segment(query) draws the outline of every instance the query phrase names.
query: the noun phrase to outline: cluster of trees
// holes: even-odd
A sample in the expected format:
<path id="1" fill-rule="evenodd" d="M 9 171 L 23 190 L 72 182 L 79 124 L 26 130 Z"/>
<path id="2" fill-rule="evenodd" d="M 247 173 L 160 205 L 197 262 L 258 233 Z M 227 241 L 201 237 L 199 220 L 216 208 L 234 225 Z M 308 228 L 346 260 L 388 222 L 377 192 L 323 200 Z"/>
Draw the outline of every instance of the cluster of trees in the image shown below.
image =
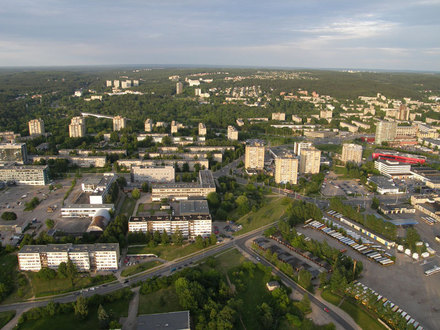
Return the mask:
<path id="1" fill-rule="evenodd" d="M 90 313 L 95 312 L 101 329 L 114 329 L 121 328 L 121 326 L 118 322 L 119 315 L 114 315 L 111 309 L 106 309 L 106 305 L 122 300 L 128 302 L 131 298 L 133 294 L 129 287 L 103 296 L 97 295 L 87 298 L 81 295 L 73 303 L 64 303 L 62 304 L 51 301 L 44 307 L 36 307 L 22 314 L 18 321 L 18 327 L 28 321 L 36 321 L 42 319 L 49 319 L 57 315 L 64 314 L 74 314 L 78 321 L 79 322 L 95 316 Z"/>
<path id="2" fill-rule="evenodd" d="M 24 210 L 27 211 L 31 211 L 35 209 L 40 203 L 40 201 L 37 197 L 33 197 L 30 201 L 25 203 L 25 207 Z"/>
<path id="3" fill-rule="evenodd" d="M 393 224 L 376 217 L 375 215 L 358 213 L 356 209 L 349 205 L 344 204 L 341 199 L 335 197 L 330 200 L 330 208 L 342 214 L 350 219 L 379 234 L 390 240 L 396 240 L 397 236 L 397 227 Z"/>
<path id="4" fill-rule="evenodd" d="M 9 221 L 16 220 L 17 218 L 17 217 L 16 213 L 10 211 L 6 211 L 2 213 L 1 218 L 1 219 Z"/>
<path id="5" fill-rule="evenodd" d="M 114 221 L 111 221 L 104 231 L 102 235 L 99 237 L 98 242 L 107 243 L 119 243 L 121 248 L 127 246 L 126 234 L 128 230 L 128 217 L 124 214 L 115 217 Z"/>
<path id="6" fill-rule="evenodd" d="M 243 187 L 238 184 L 234 178 L 226 177 L 223 176 L 218 179 L 219 183 L 219 192 L 212 192 L 207 197 L 208 202 L 211 212 L 214 216 L 214 219 L 221 220 L 236 220 L 232 217 L 240 217 L 246 214 L 250 211 L 256 211 L 266 203 L 264 196 L 265 190 L 263 187 L 257 187 L 253 184 L 248 184 Z"/>
<path id="7" fill-rule="evenodd" d="M 56 278 L 56 277 L 64 279 L 64 278 L 68 278 L 71 282 L 72 286 L 74 285 L 74 281 L 77 276 L 78 272 L 78 270 L 74 263 L 73 264 L 72 260 L 68 259 L 67 263 L 62 261 L 59 265 L 57 270 L 52 269 L 46 267 L 41 269 L 37 274 L 38 278 L 45 280 L 51 280 Z"/>
<path id="8" fill-rule="evenodd" d="M 360 166 L 354 163 L 350 162 L 346 163 L 344 168 L 343 166 L 343 174 L 345 178 L 355 179 L 359 179 L 362 184 L 366 184 L 369 175 L 378 175 L 381 173 L 376 169 L 374 167 L 374 162 L 370 161 L 366 162 Z"/>
<path id="9" fill-rule="evenodd" d="M 184 239 L 182 234 L 179 230 L 174 233 L 170 237 L 168 233 L 164 230 L 161 234 L 158 230 L 153 233 L 149 231 L 145 232 L 132 232 L 128 233 L 127 239 L 129 244 L 149 244 L 151 248 L 160 244 L 167 245 L 171 243 L 180 247 L 183 243 Z"/>
<path id="10" fill-rule="evenodd" d="M 286 214 L 288 217 L 288 224 L 292 227 L 298 224 L 304 223 L 306 221 L 310 219 L 318 220 L 322 219 L 322 213 L 318 206 L 314 204 L 299 200 L 292 200 L 294 201 L 287 200 L 288 204 L 286 210 Z"/>

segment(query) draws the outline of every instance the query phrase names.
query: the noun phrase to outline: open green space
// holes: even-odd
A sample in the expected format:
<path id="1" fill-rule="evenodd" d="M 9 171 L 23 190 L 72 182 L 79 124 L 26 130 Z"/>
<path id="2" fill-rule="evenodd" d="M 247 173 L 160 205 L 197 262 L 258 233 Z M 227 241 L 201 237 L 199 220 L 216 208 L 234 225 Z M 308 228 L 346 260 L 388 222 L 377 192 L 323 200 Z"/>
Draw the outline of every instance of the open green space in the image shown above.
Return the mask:
<path id="1" fill-rule="evenodd" d="M 285 212 L 286 206 L 283 201 L 284 197 L 277 197 L 273 198 L 268 198 L 268 203 L 261 208 L 255 212 L 252 211 L 240 218 L 236 223 L 241 225 L 244 227 L 239 231 L 233 234 L 236 235 L 240 235 L 258 228 L 268 224 L 272 223 L 281 219 Z"/>
<path id="2" fill-rule="evenodd" d="M 156 260 L 157 261 L 151 261 L 134 265 L 128 267 L 121 272 L 121 275 L 124 276 L 124 277 L 133 275 L 139 273 L 157 266 L 161 264 L 161 262 Z"/>
<path id="3" fill-rule="evenodd" d="M 217 262 L 216 266 L 217 270 L 224 272 L 226 272 L 233 268 L 237 267 L 243 263 L 247 259 L 236 249 L 232 249 L 226 251 L 219 254 L 215 258 Z"/>
<path id="4" fill-rule="evenodd" d="M 136 203 L 136 200 L 128 196 L 126 196 L 120 210 L 119 214 L 125 214 L 130 217 L 133 214 Z"/>
<path id="5" fill-rule="evenodd" d="M 17 313 L 14 311 L 6 311 L 4 312 L 0 312 L 0 329 L 4 327 L 15 315 Z"/>
<path id="6" fill-rule="evenodd" d="M 43 318 L 36 320 L 28 320 L 18 326 L 17 329 L 24 330 L 30 329 L 35 330 L 59 329 L 68 330 L 80 330 L 99 329 L 100 327 L 97 315 L 98 306 L 90 306 L 88 316 L 83 320 L 78 319 L 73 313 L 61 314 L 55 315 L 47 318 Z M 116 318 L 128 316 L 129 299 L 122 299 L 112 302 L 102 304 L 107 313 L 111 313 Z"/>
<path id="7" fill-rule="evenodd" d="M 354 301 L 350 298 L 346 297 L 341 305 L 342 297 L 339 296 L 333 293 L 329 290 L 324 290 L 321 295 L 325 300 L 337 306 L 343 310 L 350 315 L 353 319 L 362 329 L 377 330 L 382 330 L 386 329 L 376 318 L 371 315 Z"/>
<path id="8" fill-rule="evenodd" d="M 179 299 L 175 291 L 174 285 L 164 289 L 145 295 L 140 295 L 138 314 L 164 313 L 169 312 L 179 311 L 183 310 L 179 303 Z"/>
<path id="9" fill-rule="evenodd" d="M 17 255 L 14 253 L 8 253 L 0 256 L 0 282 L 4 284 L 8 287 L 9 294 L 2 300 L 2 304 L 8 304 L 27 299 L 32 297 L 32 292 L 29 284 L 27 280 L 22 276 L 21 284 L 18 283 L 19 274 L 17 270 Z"/>
<path id="10" fill-rule="evenodd" d="M 30 281 L 31 289 L 35 296 L 36 297 L 40 297 L 64 293 L 81 289 L 104 283 L 109 282 L 116 280 L 113 274 L 111 275 L 92 277 L 88 275 L 79 275 L 74 281 L 73 286 L 69 278 L 55 278 L 50 280 L 44 279 L 40 279 L 36 273 L 28 272 L 27 275 Z"/>
<path id="11" fill-rule="evenodd" d="M 183 246 L 165 245 L 159 245 L 155 247 L 151 247 L 147 245 L 143 246 L 133 246 L 128 248 L 127 254 L 154 254 L 163 259 L 170 261 L 190 254 L 198 251 L 203 250 L 195 245 L 197 244 L 190 244 Z"/>

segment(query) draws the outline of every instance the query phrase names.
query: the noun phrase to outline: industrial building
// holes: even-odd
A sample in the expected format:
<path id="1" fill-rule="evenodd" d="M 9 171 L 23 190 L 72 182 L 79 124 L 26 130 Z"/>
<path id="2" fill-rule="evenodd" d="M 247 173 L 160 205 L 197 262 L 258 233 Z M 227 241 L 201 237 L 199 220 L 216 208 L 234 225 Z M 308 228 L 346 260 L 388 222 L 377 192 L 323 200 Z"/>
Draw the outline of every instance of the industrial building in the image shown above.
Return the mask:
<path id="1" fill-rule="evenodd" d="M 81 184 L 83 192 L 92 193 L 89 197 L 90 204 L 104 204 L 105 198 L 109 191 L 112 185 L 116 180 L 117 176 L 113 173 L 104 173 L 101 178 L 92 177 L 94 178 L 88 178 Z"/>
<path id="2" fill-rule="evenodd" d="M 22 271 L 38 271 L 43 268 L 48 268 L 57 269 L 61 262 L 67 263 L 69 259 L 75 264 L 79 271 L 100 271 L 117 270 L 119 261 L 119 243 L 75 244 L 68 243 L 66 244 L 30 245 L 24 245 L 18 253 L 18 268 Z"/>
<path id="3" fill-rule="evenodd" d="M 387 150 L 374 150 L 376 151 L 372 154 L 372 158 L 376 160 L 376 159 L 380 159 L 401 162 L 401 163 L 414 164 L 424 164 L 426 161 L 426 157 L 424 156 L 412 154 L 405 154 L 397 151 Z"/>

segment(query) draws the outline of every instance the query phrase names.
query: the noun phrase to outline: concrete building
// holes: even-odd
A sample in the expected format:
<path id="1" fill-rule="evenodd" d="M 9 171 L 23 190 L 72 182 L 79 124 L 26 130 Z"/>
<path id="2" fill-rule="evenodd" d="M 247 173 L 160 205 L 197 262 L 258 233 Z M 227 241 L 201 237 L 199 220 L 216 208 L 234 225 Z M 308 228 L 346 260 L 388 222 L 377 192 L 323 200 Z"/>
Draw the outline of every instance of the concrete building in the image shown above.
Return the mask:
<path id="1" fill-rule="evenodd" d="M 198 135 L 205 136 L 207 134 L 207 130 L 205 124 L 203 123 L 199 123 L 198 128 Z"/>
<path id="2" fill-rule="evenodd" d="M 113 183 L 116 181 L 117 177 L 114 173 L 104 173 L 101 178 L 97 177 L 90 177 L 84 180 L 81 185 L 83 192 L 91 193 L 89 200 L 90 204 L 104 204 L 105 198 L 109 191 Z"/>
<path id="3" fill-rule="evenodd" d="M 228 128 L 227 132 L 227 136 L 228 140 L 238 140 L 238 130 L 233 126 L 229 125 Z"/>
<path id="4" fill-rule="evenodd" d="M 132 80 L 125 80 L 127 81 L 123 81 L 121 82 L 121 86 L 123 89 L 130 88 L 132 86 L 131 81 Z"/>
<path id="5" fill-rule="evenodd" d="M 350 124 L 351 123 L 341 122 L 340 123 L 340 127 L 343 128 L 347 128 L 349 132 L 354 133 L 358 132 L 359 128 L 358 126 Z"/>
<path id="6" fill-rule="evenodd" d="M 67 218 L 90 218 L 94 217 L 98 213 L 102 211 L 100 210 L 114 211 L 114 204 L 75 204 L 69 205 L 61 208 L 61 216 Z"/>
<path id="7" fill-rule="evenodd" d="M 265 152 L 265 148 L 264 141 L 260 140 L 249 140 L 246 142 L 245 157 L 245 169 L 251 169 L 262 170 L 264 167 Z"/>
<path id="8" fill-rule="evenodd" d="M 85 118 L 83 117 L 73 117 L 69 126 L 69 136 L 72 138 L 84 137 L 85 135 L 85 128 L 86 130 L 85 123 Z"/>
<path id="9" fill-rule="evenodd" d="M 342 154 L 341 158 L 342 162 L 346 163 L 349 162 L 353 162 L 359 165 L 362 161 L 362 155 L 363 149 L 361 145 L 353 144 L 343 144 L 342 149 Z"/>
<path id="10" fill-rule="evenodd" d="M 144 125 L 145 131 L 146 132 L 151 132 L 153 128 L 153 121 L 151 119 L 147 118 L 145 121 Z"/>
<path id="11" fill-rule="evenodd" d="M 102 271 L 117 270 L 119 262 L 119 243 L 78 244 L 67 243 L 67 244 L 30 245 L 24 245 L 18 253 L 18 267 L 20 271 L 38 271 L 43 268 L 57 269 L 62 262 L 68 263 L 69 258 L 75 265 L 79 271 Z"/>
<path id="12" fill-rule="evenodd" d="M 379 160 L 381 159 L 374 161 L 374 166 L 380 173 L 381 174 L 390 178 L 406 178 L 412 176 L 411 169 L 411 164 L 408 164 L 395 161 L 385 160 Z"/>
<path id="13" fill-rule="evenodd" d="M 182 94 L 183 90 L 183 83 L 181 82 L 177 82 L 176 85 L 176 95 Z"/>
<path id="14" fill-rule="evenodd" d="M 397 122 L 385 121 L 383 120 L 378 122 L 376 127 L 375 142 L 377 144 L 382 144 L 382 142 L 391 142 L 395 140 L 397 127 Z"/>
<path id="15" fill-rule="evenodd" d="M 161 232 L 165 231 L 170 235 L 172 235 L 179 230 L 185 238 L 194 239 L 199 235 L 203 237 L 210 237 L 212 230 L 212 220 L 210 214 L 193 214 L 191 215 L 178 215 L 180 216 L 172 215 L 153 216 L 139 217 L 130 217 L 128 224 L 128 228 L 129 232 L 149 232 L 153 233 L 157 231 Z"/>
<path id="16" fill-rule="evenodd" d="M 373 176 L 369 178 L 368 177 L 368 182 L 373 183 L 377 188 L 377 192 L 382 195 L 387 194 L 400 194 L 404 192 L 399 191 L 399 187 L 395 185 L 392 179 L 382 176 Z"/>
<path id="17" fill-rule="evenodd" d="M 285 121 L 285 113 L 280 113 L 280 112 L 278 113 L 272 113 L 272 120 L 283 121 Z"/>
<path id="18" fill-rule="evenodd" d="M 199 80 L 195 80 L 187 79 L 187 81 L 190 87 L 194 86 L 198 86 L 200 85 L 200 81 Z"/>
<path id="19" fill-rule="evenodd" d="M 243 119 L 239 118 L 236 120 L 236 123 L 239 127 L 244 126 L 244 122 Z"/>
<path id="20" fill-rule="evenodd" d="M 209 169 L 209 163 L 208 159 L 204 158 L 200 158 L 198 159 L 120 159 L 117 161 L 118 165 L 129 169 L 133 166 L 177 166 L 182 169 L 185 164 L 188 164 L 190 171 L 194 171 L 196 164 L 202 169 Z"/>
<path id="21" fill-rule="evenodd" d="M 294 155 L 290 153 L 283 153 L 275 155 L 275 171 L 274 175 L 276 183 L 284 183 L 297 184 L 298 168 L 298 159 L 294 157 Z"/>
<path id="22" fill-rule="evenodd" d="M 106 80 L 106 87 L 112 87 L 112 81 L 110 80 Z"/>
<path id="23" fill-rule="evenodd" d="M 120 116 L 117 116 L 113 117 L 113 131 L 119 131 L 125 128 L 126 126 L 126 118 Z"/>
<path id="24" fill-rule="evenodd" d="M 408 121 L 410 116 L 410 110 L 405 104 L 401 104 L 399 108 L 399 111 L 396 117 L 397 120 L 406 121 Z"/>
<path id="25" fill-rule="evenodd" d="M 300 161 L 299 172 L 302 174 L 315 174 L 319 173 L 320 169 L 320 165 L 321 151 L 317 149 L 313 148 L 302 148 L 301 150 L 300 157 Z"/>
<path id="26" fill-rule="evenodd" d="M 27 166 L 26 165 L 22 166 L 12 165 L 7 164 L 0 167 L 0 182 L 14 182 L 19 185 L 44 185 L 48 184 L 49 180 L 48 175 L 48 166 L 35 166 L 31 165 Z"/>
<path id="27" fill-rule="evenodd" d="M 326 110 L 321 110 L 320 113 L 320 118 L 323 119 L 327 119 L 325 120 L 330 121 L 332 120 L 333 112 L 332 110 L 324 109 Z"/>
<path id="28" fill-rule="evenodd" d="M 139 80 L 133 80 L 133 82 L 132 86 L 134 87 L 138 87 L 139 85 Z"/>
<path id="29" fill-rule="evenodd" d="M 45 133 L 44 123 L 42 119 L 34 119 L 28 122 L 29 129 L 29 133 L 31 136 L 34 135 L 40 135 Z"/>
<path id="30" fill-rule="evenodd" d="M 294 153 L 299 156 L 301 153 L 301 149 L 308 148 L 313 148 L 313 144 L 310 142 L 294 142 Z"/>
<path id="31" fill-rule="evenodd" d="M 17 133 L 17 134 L 12 131 L 3 131 L 5 132 L 0 132 L 0 142 L 3 142 L 14 143 L 16 139 L 20 137 L 20 134 Z"/>
<path id="32" fill-rule="evenodd" d="M 0 164 L 11 163 L 26 164 L 28 160 L 27 148 L 25 143 L 0 143 Z"/>
<path id="33" fill-rule="evenodd" d="M 163 313 L 154 314 L 142 315 L 137 316 L 136 324 L 137 322 L 136 330 L 191 330 L 190 321 L 190 313 L 187 309 L 187 311 L 182 311 Z"/>
<path id="34" fill-rule="evenodd" d="M 294 115 L 292 115 L 292 121 L 295 123 L 302 124 L 302 118 L 298 116 Z"/>
<path id="35" fill-rule="evenodd" d="M 114 79 L 113 84 L 115 88 L 119 88 L 120 86 L 120 81 L 119 80 L 115 80 Z"/>
<path id="36" fill-rule="evenodd" d="M 163 199 L 181 200 L 185 200 L 191 197 L 201 197 L 206 198 L 209 193 L 216 191 L 216 187 L 215 183 L 214 178 L 211 171 L 207 170 L 199 170 L 199 182 L 195 183 L 176 183 L 154 184 L 152 187 L 152 197 L 151 195 L 153 201 L 159 201 Z"/>
<path id="37" fill-rule="evenodd" d="M 174 166 L 145 166 L 139 165 L 141 166 L 131 166 L 131 178 L 132 182 L 143 182 L 164 183 L 173 183 L 175 180 L 175 170 Z"/>

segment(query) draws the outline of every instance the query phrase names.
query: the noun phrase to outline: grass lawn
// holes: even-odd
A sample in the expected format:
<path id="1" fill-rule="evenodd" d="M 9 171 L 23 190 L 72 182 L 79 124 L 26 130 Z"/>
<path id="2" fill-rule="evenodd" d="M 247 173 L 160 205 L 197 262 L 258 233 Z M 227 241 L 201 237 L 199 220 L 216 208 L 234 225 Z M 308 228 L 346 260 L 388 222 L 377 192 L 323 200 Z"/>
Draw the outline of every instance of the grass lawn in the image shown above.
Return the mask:
<path id="1" fill-rule="evenodd" d="M 75 330 L 79 330 L 100 329 L 97 314 L 98 306 L 89 307 L 89 312 L 88 317 L 84 320 L 80 320 L 76 318 L 73 312 L 68 314 L 61 314 L 48 318 L 37 320 L 33 320 L 27 321 L 18 327 L 18 329 L 31 329 L 36 330 L 40 329 L 43 330 L 52 329 Z M 111 311 L 115 319 L 119 319 L 119 317 L 127 316 L 128 314 L 129 299 L 123 299 L 109 303 L 104 303 L 103 306 L 107 313 Z"/>
<path id="2" fill-rule="evenodd" d="M 14 311 L 6 311 L 4 312 L 0 312 L 0 328 L 2 328 L 15 316 L 16 312 Z"/>
<path id="3" fill-rule="evenodd" d="M 339 307 L 351 316 L 356 323 L 363 329 L 376 330 L 382 330 L 386 329 L 377 319 L 372 316 L 360 306 L 356 302 L 349 298 L 345 298 L 345 299 Z M 325 300 L 337 306 L 339 305 L 342 299 L 341 297 L 333 293 L 329 290 L 324 290 L 321 295 Z"/>
<path id="4" fill-rule="evenodd" d="M 57 278 L 50 280 L 45 280 L 38 278 L 36 273 L 29 272 L 27 275 L 30 280 L 32 289 L 36 297 L 40 297 L 68 292 L 76 290 L 83 288 L 92 286 L 107 282 L 110 282 L 116 279 L 113 275 L 106 277 L 99 281 L 95 280 L 91 276 L 83 277 L 78 277 L 74 282 L 74 286 L 72 286 L 69 279 L 63 279 Z"/>
<path id="5" fill-rule="evenodd" d="M 218 263 L 216 267 L 217 269 L 218 270 L 222 272 L 226 272 L 233 268 L 234 268 L 240 265 L 245 261 L 248 260 L 236 249 L 231 249 L 221 253 L 216 256 L 216 259 Z"/>
<path id="6" fill-rule="evenodd" d="M 163 259 L 170 261 L 190 254 L 196 252 L 202 250 L 194 244 L 187 244 L 189 245 L 179 246 L 170 245 L 166 246 L 161 245 L 154 247 L 149 247 L 148 245 L 142 246 L 129 247 L 127 254 L 154 254 Z"/>
<path id="7" fill-rule="evenodd" d="M 285 212 L 286 206 L 287 205 L 283 205 L 283 201 L 284 197 L 276 197 L 274 198 L 270 198 L 267 204 L 255 212 L 250 212 L 239 219 L 236 223 L 241 225 L 244 227 L 239 231 L 233 234 L 235 235 L 240 235 L 258 228 L 265 225 L 269 224 L 281 219 Z"/>
<path id="8" fill-rule="evenodd" d="M 147 295 L 140 295 L 138 315 L 142 314 L 161 313 L 179 311 L 183 310 L 179 303 L 177 295 L 175 292 L 174 286 L 169 286 L 171 287 L 165 289 L 161 289 L 155 292 L 151 293 Z"/>
<path id="9" fill-rule="evenodd" d="M 132 198 L 127 195 L 120 209 L 119 215 L 120 214 L 126 214 L 129 218 L 133 214 L 136 203 L 136 200 Z"/>
<path id="10" fill-rule="evenodd" d="M 24 285 L 21 291 L 23 292 L 22 296 L 18 296 L 18 285 L 17 280 L 18 276 L 17 263 L 17 256 L 14 252 L 0 256 L 0 282 L 2 282 L 4 278 L 12 278 L 14 283 L 14 289 L 12 293 L 5 298 L 2 302 L 2 304 L 8 304 L 27 299 L 32 297 L 32 291 L 28 282 L 25 287 Z"/>
<path id="11" fill-rule="evenodd" d="M 121 272 L 121 275 L 125 277 L 128 276 L 133 275 L 138 273 L 149 269 L 159 265 L 161 264 L 161 262 L 156 260 L 157 261 L 151 261 L 134 265 L 128 267 Z"/>

